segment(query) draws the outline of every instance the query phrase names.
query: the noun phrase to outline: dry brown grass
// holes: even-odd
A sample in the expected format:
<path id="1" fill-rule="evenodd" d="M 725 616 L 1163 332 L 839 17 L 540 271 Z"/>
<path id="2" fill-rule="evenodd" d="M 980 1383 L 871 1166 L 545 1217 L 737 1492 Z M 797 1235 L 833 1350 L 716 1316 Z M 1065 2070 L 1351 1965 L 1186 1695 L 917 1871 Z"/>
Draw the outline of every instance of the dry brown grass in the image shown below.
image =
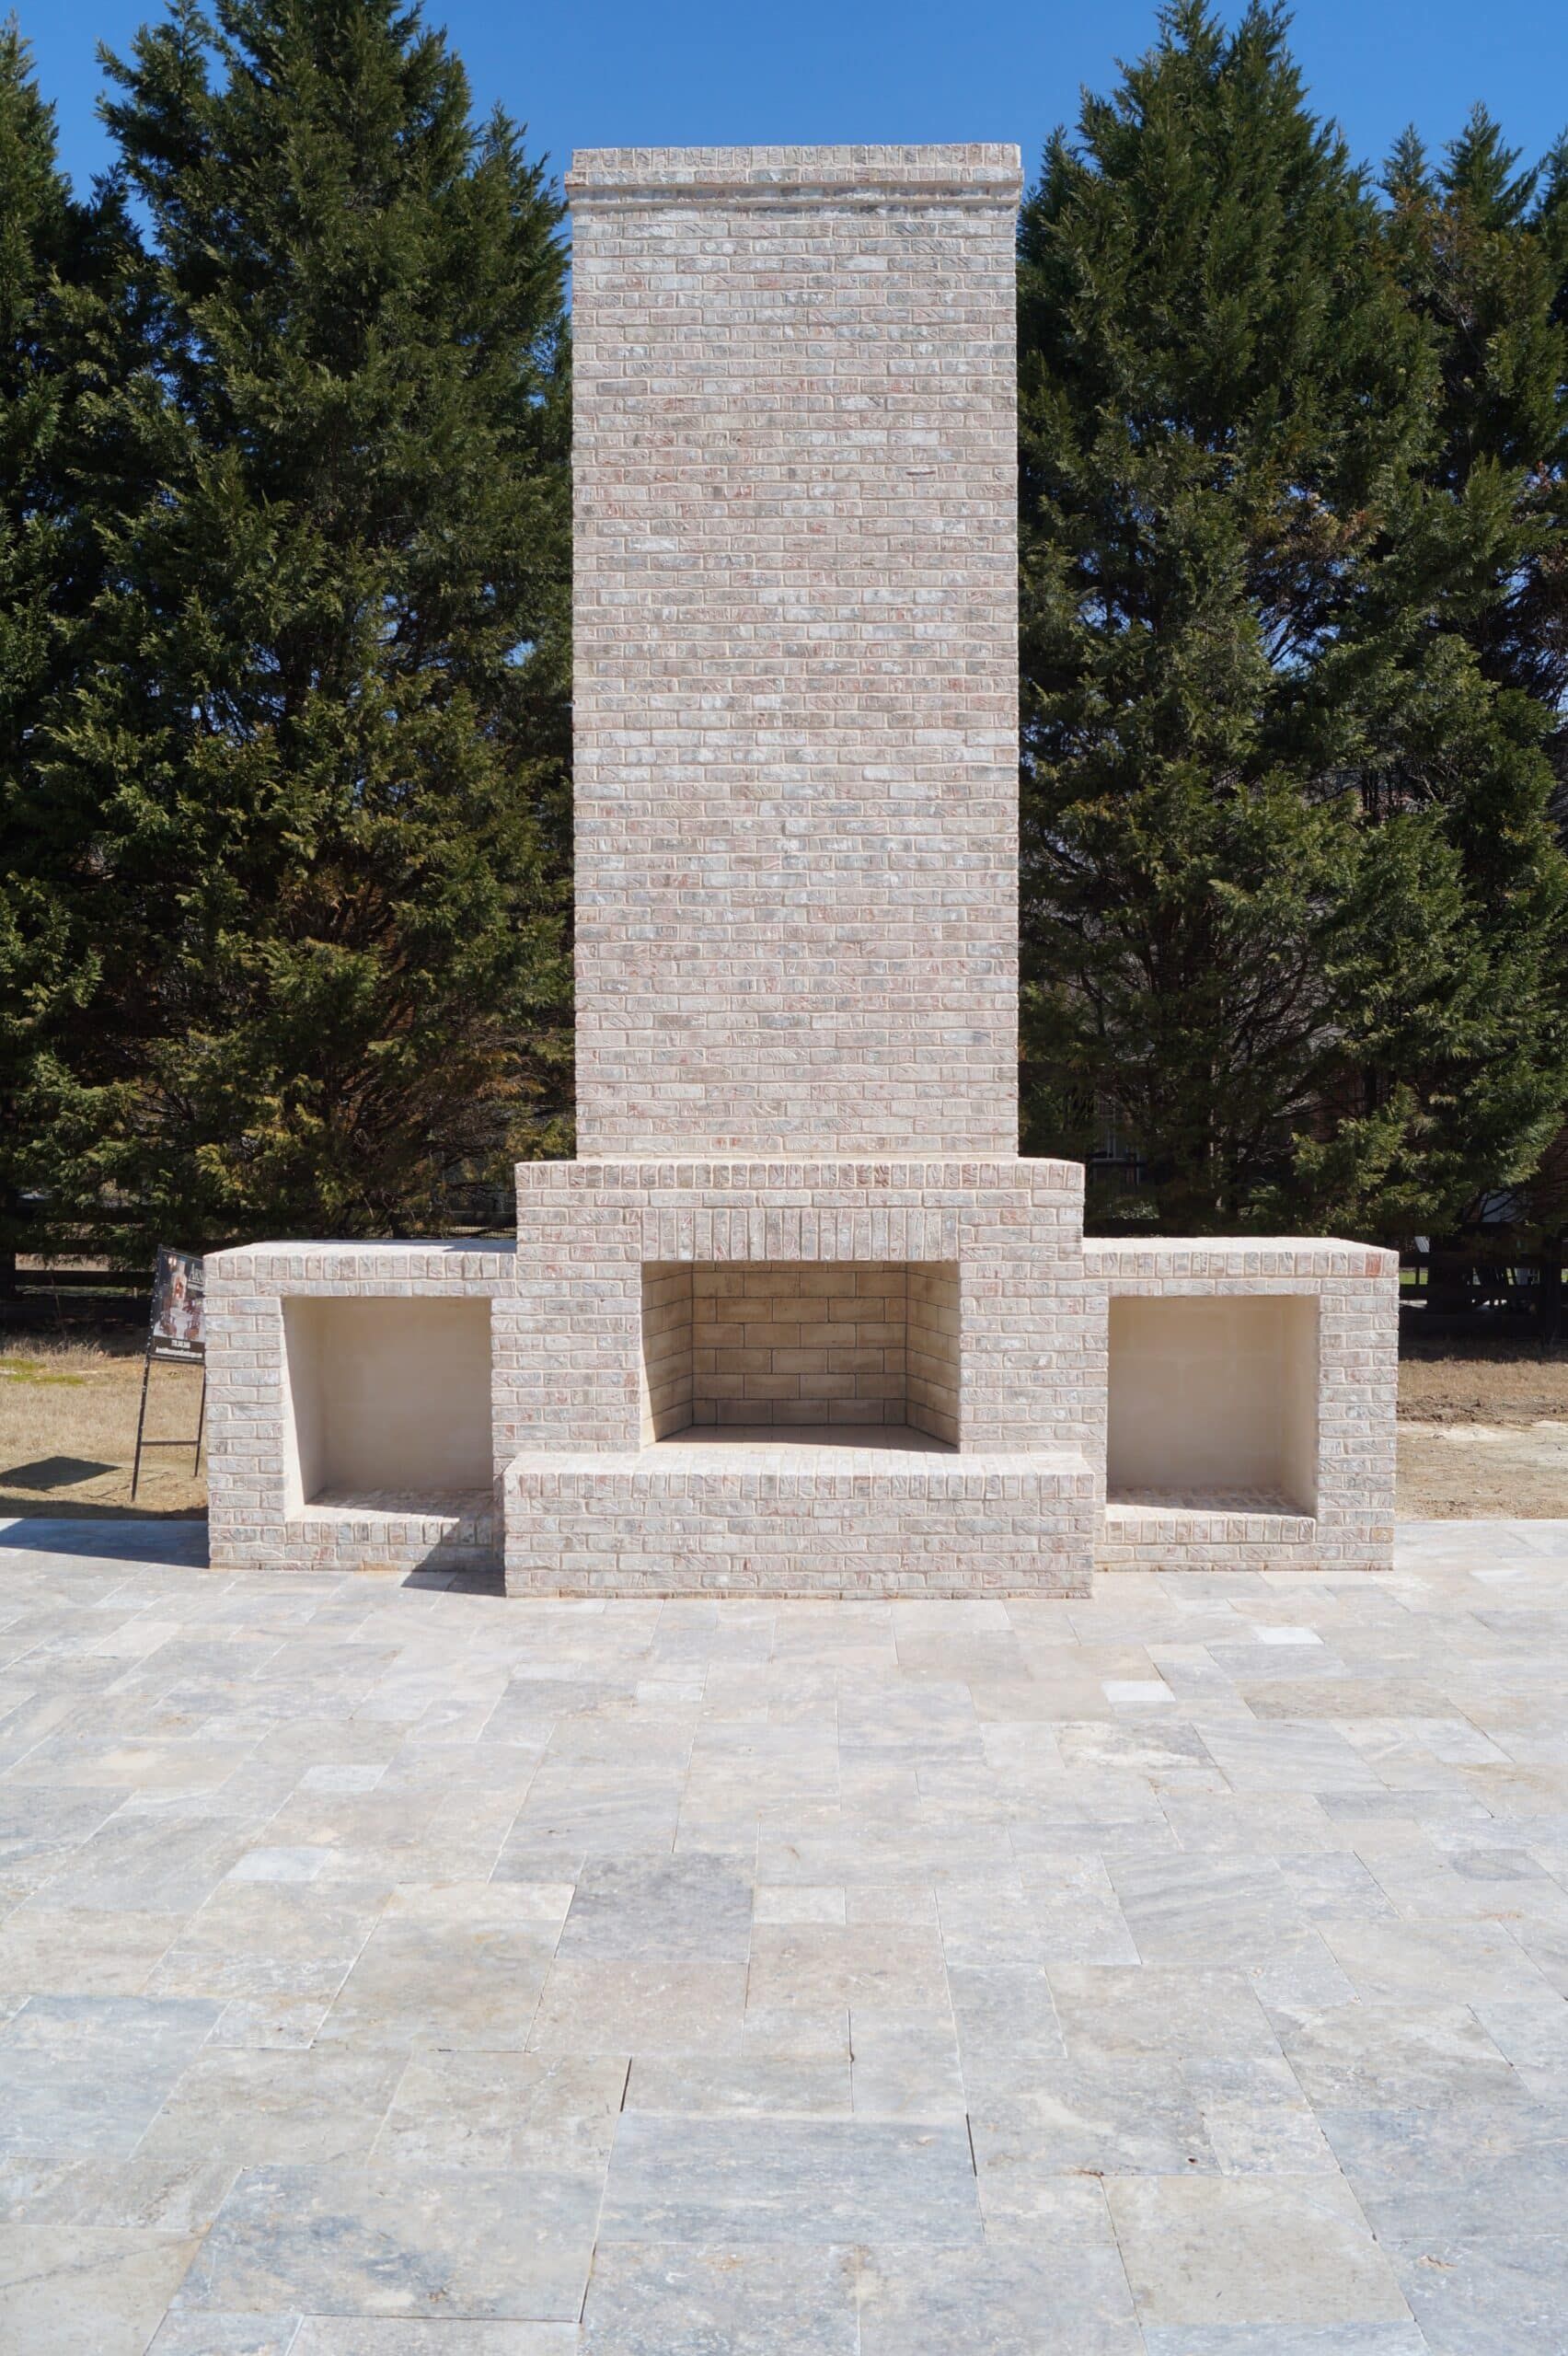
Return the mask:
<path id="1" fill-rule="evenodd" d="M 1401 1361 L 1398 1508 L 1403 1518 L 1568 1519 L 1568 1346 L 1544 1348 L 1513 1341 L 1419 1346 Z"/>
<path id="2" fill-rule="evenodd" d="M 1400 1510 L 1404 1517 L 1568 1518 L 1568 1348 L 1553 1353 L 1429 1352 L 1405 1359 L 1401 1368 Z M 92 1518 L 131 1514 L 131 1475 L 143 1362 L 141 1335 L 107 1330 L 90 1340 L 56 1341 L 17 1335 L 0 1340 L 0 1516 Z M 193 1479 L 189 1452 L 159 1449 L 145 1456 L 135 1513 L 157 1518 L 198 1516 L 206 1509 L 205 1468 Z M 200 1378 L 187 1369 L 160 1364 L 153 1369 L 147 1429 L 152 1438 L 174 1438 L 194 1432 Z"/>
<path id="3" fill-rule="evenodd" d="M 1568 1420 L 1568 1345 L 1551 1350 L 1515 1349 L 1506 1353 L 1429 1349 L 1402 1357 L 1400 1373 L 1400 1410 L 1401 1417 L 1438 1423 L 1530 1424 L 1543 1418 Z"/>
<path id="4" fill-rule="evenodd" d="M 135 1507 L 131 1505 L 132 1471 L 144 1359 L 140 1335 L 106 1332 L 91 1340 L 56 1341 L 18 1334 L 0 1340 L 0 1515 L 92 1519 L 109 1516 L 191 1517 L 206 1510 L 205 1465 L 193 1479 L 190 1450 L 156 1449 L 145 1455 Z M 159 1439 L 194 1434 L 201 1379 L 189 1369 L 159 1364 L 151 1370 L 147 1437 Z"/>

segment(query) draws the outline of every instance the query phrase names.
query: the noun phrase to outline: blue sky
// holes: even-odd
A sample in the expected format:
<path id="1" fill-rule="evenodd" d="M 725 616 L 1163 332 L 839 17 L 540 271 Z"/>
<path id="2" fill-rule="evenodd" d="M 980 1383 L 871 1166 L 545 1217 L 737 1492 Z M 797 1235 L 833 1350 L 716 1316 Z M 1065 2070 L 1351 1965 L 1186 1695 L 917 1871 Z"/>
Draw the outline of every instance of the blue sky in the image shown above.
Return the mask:
<path id="1" fill-rule="evenodd" d="M 1108 87 L 1117 61 L 1147 47 L 1156 23 L 1152 0 L 795 0 L 787 7 L 726 0 L 428 0 L 427 17 L 445 26 L 467 65 L 481 109 L 498 100 L 530 125 L 530 148 L 547 148 L 559 169 L 573 146 L 634 144 L 1016 138 L 1032 174 L 1048 130 L 1075 113 L 1079 87 Z M 1338 117 L 1358 155 L 1380 160 L 1396 132 L 1412 119 L 1435 148 L 1457 131 L 1472 101 L 1483 98 L 1533 160 L 1568 124 L 1568 0 L 1299 0 L 1292 39 L 1318 110 Z M 93 110 L 102 82 L 93 54 L 98 39 L 120 47 L 156 8 L 150 0 L 15 0 L 47 93 L 57 101 L 63 161 L 79 179 L 104 167 L 109 151 Z"/>

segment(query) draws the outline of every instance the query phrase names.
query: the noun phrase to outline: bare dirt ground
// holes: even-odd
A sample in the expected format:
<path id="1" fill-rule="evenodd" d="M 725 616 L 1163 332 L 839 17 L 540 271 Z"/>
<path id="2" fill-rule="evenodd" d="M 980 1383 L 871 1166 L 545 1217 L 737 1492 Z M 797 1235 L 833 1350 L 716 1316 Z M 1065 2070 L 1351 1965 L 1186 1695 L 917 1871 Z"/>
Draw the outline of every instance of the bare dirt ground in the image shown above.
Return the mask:
<path id="1" fill-rule="evenodd" d="M 205 1467 L 192 1479 L 190 1450 L 156 1449 L 145 1456 L 135 1508 L 131 1504 L 132 1472 L 144 1359 L 140 1334 L 109 1330 L 89 1340 L 57 1341 L 25 1334 L 0 1338 L 0 1519 L 17 1516 L 93 1519 L 108 1516 L 189 1517 L 206 1510 Z M 146 1433 L 154 1439 L 194 1435 L 201 1391 L 200 1375 L 184 1367 L 158 1364 L 152 1369 Z"/>
<path id="2" fill-rule="evenodd" d="M 205 1511 L 205 1462 L 193 1479 L 187 1451 L 157 1449 L 145 1457 L 136 1507 L 131 1505 L 132 1465 L 143 1363 L 141 1336 L 133 1333 L 107 1330 L 89 1340 L 61 1341 L 19 1334 L 0 1339 L 0 1517 L 196 1516 Z M 1401 1366 L 1398 1507 L 1402 1518 L 1568 1518 L 1568 1350 L 1501 1352 L 1471 1345 L 1410 1355 Z M 158 1439 L 194 1433 L 200 1379 L 185 1368 L 156 1365 L 150 1380 L 148 1434 Z"/>
<path id="3" fill-rule="evenodd" d="M 1551 1350 L 1517 1345 L 1455 1345 L 1447 1350 L 1435 1344 L 1405 1356 L 1401 1366 L 1398 1508 L 1401 1518 L 1568 1519 L 1568 1345 Z"/>

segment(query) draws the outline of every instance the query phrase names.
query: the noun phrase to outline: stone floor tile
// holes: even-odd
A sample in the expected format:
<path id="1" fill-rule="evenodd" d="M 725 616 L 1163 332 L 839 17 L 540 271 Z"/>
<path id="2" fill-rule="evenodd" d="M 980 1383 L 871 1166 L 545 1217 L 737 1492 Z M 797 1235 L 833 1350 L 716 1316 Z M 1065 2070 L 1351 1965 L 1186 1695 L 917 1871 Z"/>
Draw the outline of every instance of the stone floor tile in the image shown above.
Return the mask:
<path id="1" fill-rule="evenodd" d="M 1376 1773 L 1341 1733 L 1331 1727 L 1263 1721 L 1205 1720 L 1197 1724 L 1206 1750 L 1236 1791 L 1270 1792 L 1320 1796 L 1379 1789 Z"/>
<path id="2" fill-rule="evenodd" d="M 1212 1756 L 1197 1728 L 1176 1721 L 1170 1713 L 1113 1723 L 1061 1724 L 1055 1729 L 1065 1768 L 1081 1774 L 1124 1773 L 1132 1772 L 1159 1778 L 1172 1788 L 1224 1788 Z"/>
<path id="3" fill-rule="evenodd" d="M 83 2175 L 89 2163 L 80 2153 L 58 2154 L 42 2151 L 0 2154 L 0 2223 L 63 2223 L 75 2220 L 83 2197 Z"/>
<path id="4" fill-rule="evenodd" d="M 1144 2332 L 1145 2356 L 1431 2356 L 1430 2344 L 1412 2321 L 1318 2326 L 1240 2325 L 1149 2327 Z"/>
<path id="5" fill-rule="evenodd" d="M 1033 1728 L 1062 1723 L 1080 1723 L 1098 1715 L 1110 1719 L 1113 1714 L 1101 1680 L 1088 1668 L 1076 1662 L 1063 1646 L 1055 1648 L 1061 1660 L 1049 1659 L 1038 1650 L 1030 1646 L 1023 1652 L 1029 1673 L 1018 1679 L 989 1681 L 974 1694 L 976 1715 L 984 1727 L 1016 1725 Z"/>
<path id="6" fill-rule="evenodd" d="M 39 1995 L 30 1999 L 0 2030 L 0 2152 L 71 2151 L 129 2154 L 157 2112 L 172 2085 L 204 2041 L 221 2009 L 213 2003 L 190 1999 L 109 1996 Z"/>
<path id="7" fill-rule="evenodd" d="M 43 1894 L 16 1907 L 0 1923 L 0 1987 L 25 1993 L 69 1985 L 78 1994 L 133 1995 L 144 1993 L 159 1962 L 181 1933 L 189 1917 L 180 1913 L 107 1912 L 88 1908 L 55 1908 L 45 1903 Z"/>
<path id="8" fill-rule="evenodd" d="M 967 2099 L 955 2030 L 950 2022 L 929 2014 L 892 2011 L 857 2005 L 850 2013 L 852 2103 L 856 2117 L 958 2121 L 967 2117 Z"/>
<path id="9" fill-rule="evenodd" d="M 330 1851 L 324 1846 L 297 1845 L 291 1847 L 261 1846 L 247 1850 L 231 1869 L 228 1878 L 235 1881 L 307 1882 L 316 1879 L 329 1858 Z"/>
<path id="10" fill-rule="evenodd" d="M 1229 2096 L 1203 2100 L 1201 2118 L 1221 2173 L 1227 2176 L 1288 2176 L 1334 2174 L 1338 2165 L 1315 2113 L 1303 2100 L 1270 2102 Z"/>
<path id="11" fill-rule="evenodd" d="M 1568 2104 L 1568 2002 L 1552 1991 L 1541 1996 L 1478 2004 L 1473 2008 L 1482 2026 L 1505 2055 L 1534 2099 Z"/>
<path id="12" fill-rule="evenodd" d="M 224 1818 L 178 1816 L 164 1810 L 135 1813 L 121 1810 L 75 1849 L 45 1886 L 52 1906 L 156 1913 L 189 1912 L 208 1899 L 250 1844 L 245 1825 Z"/>
<path id="13" fill-rule="evenodd" d="M 327 2045 L 301 2050 L 225 2048 L 204 2050 L 179 2080 L 138 2147 L 137 2157 L 159 2161 L 199 2156 L 223 2157 L 249 2167 L 265 2164 L 349 2165 L 366 2159 L 404 2071 L 403 2054 L 346 2050 Z"/>
<path id="14" fill-rule="evenodd" d="M 859 2356 L 855 2291 L 859 2267 L 854 2252 L 831 2246 L 779 2246 L 704 2251 L 681 2243 L 605 2242 L 596 2254 L 582 2319 L 581 2356 L 674 2356 L 679 2350 L 738 2356 Z"/>
<path id="15" fill-rule="evenodd" d="M 1104 2188 L 1140 2320 L 1144 2325 L 1340 2324 L 1408 2320 L 1410 2312 L 1388 2259 L 1375 2241 L 1348 2187 L 1337 2177 L 1279 2178 L 1193 2177 L 1111 2177 Z"/>
<path id="16" fill-rule="evenodd" d="M 129 2158 L 87 2157 L 79 2164 L 72 2183 L 72 2223 L 84 2227 L 121 2229 L 185 2236 L 206 2232 L 239 2174 L 236 2161 L 201 2152 L 167 2156 L 150 2154 L 141 2144 Z"/>
<path id="17" fill-rule="evenodd" d="M 927 1820 L 911 1829 L 886 1821 L 880 1813 L 882 1803 L 869 1803 L 858 1819 L 824 1824 L 802 1825 L 791 1809 L 763 1817 L 757 1853 L 757 1879 L 771 1884 L 844 1885 L 848 1907 L 858 1886 L 884 1887 L 902 1880 L 924 1889 L 935 1877 L 951 1872 L 962 1877 L 984 1870 L 1008 1871 L 1013 1865 L 1016 1828 L 976 1819 L 951 1825 Z M 1070 1846 L 1059 1840 L 1050 1846 Z"/>
<path id="18" fill-rule="evenodd" d="M 167 2316 L 152 2342 L 147 2356 L 295 2356 L 302 2318 L 287 2312 L 272 2316 L 228 2316 L 183 2313 Z"/>
<path id="19" fill-rule="evenodd" d="M 1018 2079 L 971 2092 L 970 2120 L 986 2216 L 1031 2215 L 1042 2183 L 1055 2184 L 1071 2172 L 1092 2176 L 1213 2172 L 1218 2165 L 1199 2103 L 1178 2065 L 1138 2059 L 1048 2065 Z"/>
<path id="20" fill-rule="evenodd" d="M 1568 1934 L 1553 1926 L 1522 1923 L 1515 1927 L 1518 1944 L 1550 1985 L 1558 1994 L 1568 1998 Z"/>
<path id="21" fill-rule="evenodd" d="M 1358 1856 L 1345 1853 L 1305 1855 L 1292 1854 L 1281 1857 L 1281 1869 L 1303 1914 L 1320 1927 L 1326 1923 L 1348 1923 L 1391 1918 L 1395 1911 L 1383 1885 Z"/>
<path id="22" fill-rule="evenodd" d="M 271 1998 L 233 1998 L 225 2004 L 209 2040 L 211 2045 L 274 2050 L 299 2050 L 314 2042 L 329 2006 L 316 1999 L 280 1994 Z"/>
<path id="23" fill-rule="evenodd" d="M 1105 1859 L 1097 1853 L 1060 1854 L 1037 1854 L 1021 1856 L 1020 1877 L 1036 1926 L 1035 1959 L 1043 1964 L 1136 1965 L 1142 1959 L 1118 1900 Z"/>
<path id="24" fill-rule="evenodd" d="M 847 2006 L 828 2005 L 816 2009 L 753 2006 L 744 2011 L 738 2050 L 780 2057 L 836 2060 L 847 2066 L 850 2059 L 850 2023 Z"/>
<path id="25" fill-rule="evenodd" d="M 613 2055 L 624 2058 L 641 2053 L 703 2052 L 739 2043 L 744 2015 L 747 1974 L 744 1963 L 677 1963 L 559 1958 L 550 1966 L 525 2041 L 530 2050 L 542 2054 Z"/>
<path id="26" fill-rule="evenodd" d="M 928 2011 L 945 2016 L 949 2005 L 940 1938 L 935 1929 L 923 1925 L 908 1930 L 873 1925 L 759 1924 L 752 1931 L 748 2003 L 763 2007 L 815 2009 L 836 2005 Z"/>
<path id="27" fill-rule="evenodd" d="M 978 2245 L 983 2235 L 968 2137 L 960 2127 L 942 2124 L 758 2119 L 696 2121 L 628 2114 L 621 2120 L 605 2193 L 600 2242 L 665 2241 L 726 2246 L 786 2242 L 896 2241 L 916 2246 Z"/>
<path id="28" fill-rule="evenodd" d="M 583 1774 L 580 1761 L 564 1757 L 542 1765 L 517 1816 L 506 1846 L 541 1853 L 581 1848 L 596 1855 L 668 1857 L 678 1821 L 684 1776 L 635 1772 L 633 1761 L 624 1759 L 618 1776 Z"/>
<path id="29" fill-rule="evenodd" d="M 0 1900 L 8 1892 L 17 1901 L 52 1876 L 120 1807 L 124 1797 L 122 1787 L 79 1788 L 22 1787 L 0 1784 Z M 0 1724 L 0 1738 L 6 1729 Z"/>
<path id="30" fill-rule="evenodd" d="M 843 1895 L 843 1919 L 856 1926 L 865 1923 L 880 1923 L 898 1930 L 913 1930 L 928 1923 L 937 1923 L 937 1891 L 927 1882 L 905 1880 L 899 1882 L 859 1882 Z"/>
<path id="31" fill-rule="evenodd" d="M 942 1952 L 949 1966 L 1004 1967 L 1023 1965 L 1037 1968 L 1041 1959 L 1038 1919 L 1023 1887 L 1021 1876 L 1017 1871 L 974 1881 L 955 1879 L 943 1882 L 938 1894 Z"/>
<path id="32" fill-rule="evenodd" d="M 1527 2228 L 1493 2212 L 1481 2223 L 1461 2197 L 1439 2193 L 1378 2203 L 1378 2235 L 1434 2356 L 1554 2356 L 1562 2346 L 1564 2316 L 1568 2314 L 1568 2254 L 1561 2226 L 1562 2207 L 1543 2231 L 1539 2214 Z"/>
<path id="33" fill-rule="evenodd" d="M 1147 1964 L 1249 1964 L 1266 1960 L 1304 1925 L 1303 1913 L 1277 1859 L 1266 1856 L 1182 1854 L 1116 1859 L 1109 1874 L 1140 1959 Z"/>
<path id="34" fill-rule="evenodd" d="M 391 1882 L 372 1888 L 226 1882 L 190 1919 L 150 1975 L 148 1993 L 260 2000 L 285 1996 L 329 2003 L 363 1947 L 391 1893 Z"/>
<path id="35" fill-rule="evenodd" d="M 315 2316 L 304 2317 L 287 2356 L 576 2356 L 580 2344 L 576 2325 L 564 2323 L 473 2321 Z"/>
<path id="36" fill-rule="evenodd" d="M 1549 1994 L 1549 1982 L 1501 1924 L 1379 1922 L 1332 1924 L 1324 1928 L 1325 1940 L 1362 2001 L 1372 2004 L 1453 2002 L 1469 2005 Z"/>
<path id="37" fill-rule="evenodd" d="M 410 2054 L 369 2154 L 374 2164 L 460 2165 L 489 2169 L 533 2167 L 590 2174 L 605 2168 L 628 2079 L 628 2064 L 613 2057 L 547 2059 L 535 2054 L 490 2051 L 455 2052 L 421 2049 Z"/>
<path id="38" fill-rule="evenodd" d="M 784 2117 L 848 2118 L 852 2112 L 850 2064 L 841 2054 L 781 2054 L 744 2046 L 738 2051 L 664 2057 L 638 2055 L 626 2080 L 623 2108 L 629 2113 L 651 2113 L 689 2118 Z"/>
<path id="39" fill-rule="evenodd" d="M 409 2165 L 366 2169 L 275 2165 L 243 2172 L 199 2251 L 175 2304 L 182 2309 L 271 2313 L 291 2301 L 308 2315 L 573 2322 L 580 2312 L 592 2252 L 602 2179 L 536 2170 L 490 2171 Z"/>
<path id="40" fill-rule="evenodd" d="M 1532 2187 L 1552 2189 L 1568 2204 L 1568 2103 L 1543 2103 L 1527 2097 L 1510 2101 L 1460 2099 L 1446 2106 L 1407 2110 L 1324 2108 L 1319 2114 L 1324 2132 L 1346 2177 L 1370 2198 L 1387 2192 L 1458 2190 L 1479 2186 L 1505 2169 Z"/>
<path id="41" fill-rule="evenodd" d="M 1092 2200 L 1039 2223 L 1030 2241 L 975 2250 L 869 2250 L 861 2254 L 859 2274 L 859 2356 L 1142 2356 L 1143 2346 L 1125 2275 L 1098 2187 L 1082 2189 Z"/>
<path id="42" fill-rule="evenodd" d="M 1318 1928 L 1309 1926 L 1282 1935 L 1273 1947 L 1261 1953 L 1246 1968 L 1246 1977 L 1254 1993 L 1268 2014 L 1322 2011 L 1356 2001 L 1356 1989 L 1338 1962 Z"/>
<path id="43" fill-rule="evenodd" d="M 1278 2052 L 1278 2041 L 1254 1990 L 1242 1971 L 1210 1966 L 1184 1969 L 1164 1965 L 1139 1968 L 1052 1966 L 1048 1974 L 1067 2053 L 1075 2059 L 1111 2053 L 1136 2053 L 1179 2058 L 1186 2054 L 1270 2055 Z"/>
<path id="44" fill-rule="evenodd" d="M 197 2246 L 193 2241 L 121 2231 L 0 2224 L 0 2298 L 5 2344 L 21 2356 L 142 2356 Z"/>
<path id="45" fill-rule="evenodd" d="M 1278 2015 L 1279 2042 L 1309 2102 L 1317 2108 L 1414 2109 L 1479 2101 L 1496 2106 L 1526 2099 L 1528 2092 L 1471 2011 L 1460 2005 L 1375 2005 L 1356 2004 L 1303 2015 Z"/>
<path id="46" fill-rule="evenodd" d="M 352 1967 L 322 2024 L 319 2038 L 404 2048 L 416 2045 L 518 2050 L 525 2045 L 555 1946 L 555 1934 L 506 1884 L 461 1882 L 427 1888 L 410 1884 L 398 1888 Z"/>
<path id="47" fill-rule="evenodd" d="M 842 1887 L 817 1888 L 783 1886 L 759 1886 L 755 1892 L 754 1919 L 756 1923 L 779 1924 L 822 1923 L 843 1925 L 847 1922 L 846 1893 Z M 862 1923 L 869 1918 L 860 1913 L 856 1919 Z"/>
<path id="48" fill-rule="evenodd" d="M 745 1963 L 752 1931 L 752 1893 L 748 1878 L 729 1857 L 689 1854 L 674 1859 L 598 1857 L 589 1863 L 580 1878 L 560 1934 L 558 1954 L 565 1961 L 603 1960 L 627 1962 L 689 1960 L 699 1963 Z"/>
<path id="49" fill-rule="evenodd" d="M 1196 1854 L 1239 1852 L 1256 1856 L 1276 1855 L 1286 1862 L 1351 1852 L 1353 1836 L 1343 1829 L 1319 1798 L 1283 1790 L 1229 1789 L 1219 1795 L 1161 1794 L 1161 1807 L 1170 1829 L 1181 1849 Z"/>
<path id="50" fill-rule="evenodd" d="M 1049 1975 L 1039 1967 L 1008 1965 L 999 1967 L 951 1966 L 947 1975 L 951 2006 L 966 2082 L 973 2088 L 977 2072 L 989 2076 L 1028 2064 L 1055 2063 L 1066 2059 L 1066 2050 Z"/>

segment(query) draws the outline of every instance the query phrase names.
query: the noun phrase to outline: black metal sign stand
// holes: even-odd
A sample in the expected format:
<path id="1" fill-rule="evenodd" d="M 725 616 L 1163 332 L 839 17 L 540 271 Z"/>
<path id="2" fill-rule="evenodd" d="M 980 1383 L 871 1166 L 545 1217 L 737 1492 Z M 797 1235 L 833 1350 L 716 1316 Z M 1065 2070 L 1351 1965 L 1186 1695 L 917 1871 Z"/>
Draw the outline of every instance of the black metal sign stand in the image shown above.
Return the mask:
<path id="1" fill-rule="evenodd" d="M 132 1503 L 136 1499 L 144 1449 L 192 1447 L 192 1478 L 199 1470 L 203 1434 L 207 1389 L 204 1324 L 204 1278 L 202 1259 L 194 1254 L 160 1245 L 157 1254 L 152 1301 L 151 1327 L 145 1350 L 133 1476 Z M 151 1369 L 155 1361 L 202 1368 L 202 1381 L 195 1440 L 181 1439 L 147 1440 L 144 1436 Z"/>
<path id="2" fill-rule="evenodd" d="M 135 1449 L 131 1503 L 135 1502 L 144 1449 L 193 1447 L 192 1478 L 199 1468 L 203 1434 L 207 1380 L 204 1360 L 162 1358 L 159 1362 L 171 1364 L 200 1365 L 202 1378 L 197 1430 L 193 1441 L 181 1438 L 145 1440 L 144 1436 L 151 1367 L 155 1360 L 155 1354 L 150 1348 L 145 1356 Z"/>

